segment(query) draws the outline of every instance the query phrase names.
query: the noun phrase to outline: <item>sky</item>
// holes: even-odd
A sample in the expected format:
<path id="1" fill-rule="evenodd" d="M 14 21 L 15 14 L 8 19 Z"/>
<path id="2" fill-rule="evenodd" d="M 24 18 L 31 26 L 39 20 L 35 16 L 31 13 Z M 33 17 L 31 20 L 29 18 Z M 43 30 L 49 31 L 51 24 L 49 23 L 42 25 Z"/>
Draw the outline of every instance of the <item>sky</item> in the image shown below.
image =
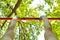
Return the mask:
<path id="1" fill-rule="evenodd" d="M 45 30 L 42 30 L 37 39 L 40 40 L 45 40 L 44 36 Z"/>
<path id="2" fill-rule="evenodd" d="M 35 0 L 31 2 L 33 3 L 30 4 L 30 8 L 35 8 L 39 6 L 37 5 L 43 5 L 44 6 L 43 10 L 47 10 L 51 8 L 50 7 L 47 2 L 46 4 L 44 0 Z M 40 18 L 40 13 L 43 12 L 41 13 L 45 12 L 41 10 L 39 11 L 37 10 L 38 13 L 37 13 L 39 16 Z"/>
<path id="3" fill-rule="evenodd" d="M 34 0 L 30 6 L 30 7 L 35 8 L 39 6 L 37 5 L 44 5 L 44 8 L 42 9 L 46 10 L 50 8 L 50 7 L 47 2 L 46 5 L 44 0 Z"/>
<path id="4" fill-rule="evenodd" d="M 44 0 L 35 0 L 31 2 L 33 3 L 29 5 L 31 6 L 29 7 L 34 8 L 38 7 L 38 5 L 44 5 L 43 11 L 44 10 L 48 10 L 49 8 L 51 13 L 52 11 L 57 4 L 57 2 L 54 2 L 52 8 L 50 8 L 50 7 L 47 2 L 46 4 Z"/>

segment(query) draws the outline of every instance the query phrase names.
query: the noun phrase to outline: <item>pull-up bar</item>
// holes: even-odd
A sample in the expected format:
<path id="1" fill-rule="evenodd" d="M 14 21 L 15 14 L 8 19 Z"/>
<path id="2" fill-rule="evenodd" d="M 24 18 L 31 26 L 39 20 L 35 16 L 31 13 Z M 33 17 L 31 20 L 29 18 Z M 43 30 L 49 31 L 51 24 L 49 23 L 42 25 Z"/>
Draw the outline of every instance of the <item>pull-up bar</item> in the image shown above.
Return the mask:
<path id="1" fill-rule="evenodd" d="M 41 18 L 19 18 L 19 20 L 39 20 Z M 0 20 L 11 20 L 13 18 L 0 18 Z M 47 18 L 50 20 L 60 20 L 60 18 Z"/>

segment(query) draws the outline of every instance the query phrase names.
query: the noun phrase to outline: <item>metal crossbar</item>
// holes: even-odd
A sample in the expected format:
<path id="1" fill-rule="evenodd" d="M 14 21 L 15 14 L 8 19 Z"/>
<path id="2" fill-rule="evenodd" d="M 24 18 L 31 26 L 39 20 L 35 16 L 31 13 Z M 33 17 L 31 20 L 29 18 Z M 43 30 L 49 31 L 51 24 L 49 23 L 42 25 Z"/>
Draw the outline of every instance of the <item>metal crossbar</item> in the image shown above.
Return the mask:
<path id="1" fill-rule="evenodd" d="M 41 18 L 19 18 L 19 20 L 39 20 Z M 0 18 L 0 20 L 11 20 L 13 18 Z M 47 18 L 50 20 L 60 20 L 60 18 Z"/>

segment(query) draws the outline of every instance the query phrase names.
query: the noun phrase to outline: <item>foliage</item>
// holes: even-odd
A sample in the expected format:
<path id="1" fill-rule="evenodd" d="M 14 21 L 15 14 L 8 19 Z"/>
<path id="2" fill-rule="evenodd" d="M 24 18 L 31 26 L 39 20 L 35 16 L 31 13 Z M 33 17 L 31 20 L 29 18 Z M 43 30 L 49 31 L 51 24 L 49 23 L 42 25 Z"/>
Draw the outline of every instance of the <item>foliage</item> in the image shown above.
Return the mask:
<path id="1" fill-rule="evenodd" d="M 30 6 L 29 6 L 32 2 L 34 0 L 22 0 L 21 4 L 20 5 L 16 11 L 16 14 L 22 18 L 30 17 L 37 18 L 41 15 L 38 14 L 38 11 L 42 10 L 43 11 L 46 13 L 47 17 L 56 18 L 60 18 L 60 0 L 44 0 L 46 4 L 47 3 L 50 7 L 50 8 L 46 10 L 42 9 L 44 8 L 44 5 L 39 5 L 38 7 L 34 8 L 30 8 Z M 24 40 L 37 40 L 37 36 L 39 35 L 41 30 L 42 30 L 42 26 L 41 28 L 42 24 L 40 21 L 36 20 L 23 20 L 19 23 L 16 23 L 16 27 L 17 26 L 15 30 L 16 35 L 15 36 L 15 40 L 19 40 L 17 39 Z M 0 0 L 0 17 L 7 17 L 12 11 L 12 10 L 17 2 L 19 0 Z M 60 40 L 60 29 L 58 28 L 60 28 L 59 24 L 60 26 L 60 20 L 53 20 L 55 21 L 51 20 L 50 22 L 52 26 L 52 30 L 57 36 L 59 40 Z M 8 20 L 5 25 L 4 24 L 2 31 L 0 28 L 0 37 L 4 36 L 2 35 L 8 30 L 6 30 L 8 27 L 8 23 L 9 25 L 10 20 Z M 5 20 L 0 20 L 0 26 L 2 26 L 2 25 L 4 21 Z M 14 13 L 11 17 L 15 16 Z M 54 6 L 54 3 L 58 3 L 56 4 Z"/>

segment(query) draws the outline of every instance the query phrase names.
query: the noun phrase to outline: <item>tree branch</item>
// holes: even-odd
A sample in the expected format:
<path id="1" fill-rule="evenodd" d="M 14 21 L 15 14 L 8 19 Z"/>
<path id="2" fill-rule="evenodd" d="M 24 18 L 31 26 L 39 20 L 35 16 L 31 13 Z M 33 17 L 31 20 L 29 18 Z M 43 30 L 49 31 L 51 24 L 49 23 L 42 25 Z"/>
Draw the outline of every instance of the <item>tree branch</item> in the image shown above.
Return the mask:
<path id="1" fill-rule="evenodd" d="M 18 8 L 22 0 L 18 0 L 15 6 L 12 10 L 12 12 L 6 17 L 10 17 L 14 12 L 15 14 L 16 9 Z M 6 20 L 1 27 L 1 30 L 5 24 L 7 21 L 8 20 Z"/>

